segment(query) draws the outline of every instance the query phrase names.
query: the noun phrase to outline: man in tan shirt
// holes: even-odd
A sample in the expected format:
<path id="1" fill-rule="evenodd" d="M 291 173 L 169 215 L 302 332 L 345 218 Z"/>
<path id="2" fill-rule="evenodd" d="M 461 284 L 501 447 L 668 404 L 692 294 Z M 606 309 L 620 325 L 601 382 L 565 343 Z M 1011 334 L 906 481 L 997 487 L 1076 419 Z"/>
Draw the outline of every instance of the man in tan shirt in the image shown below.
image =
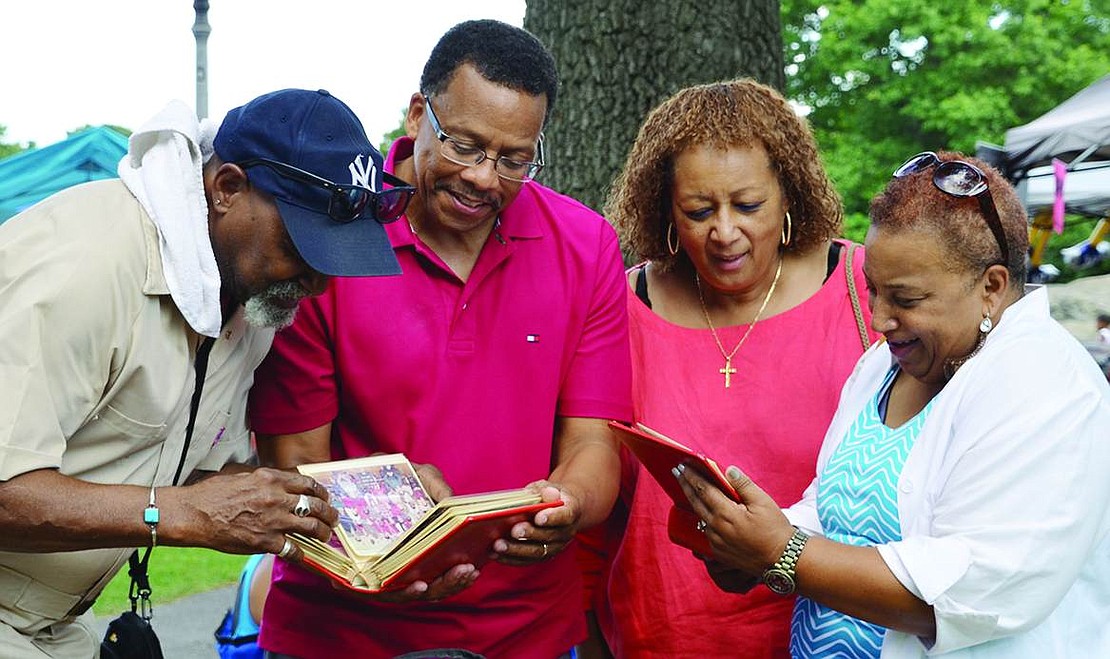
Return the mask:
<path id="1" fill-rule="evenodd" d="M 300 555 L 283 534 L 297 532 L 326 540 L 337 517 L 321 487 L 302 475 L 241 465 L 251 455 L 245 407 L 254 369 L 270 347 L 274 329 L 289 323 L 301 297 L 322 292 L 330 275 L 392 275 L 400 272 L 380 223 L 398 219 L 411 195 L 411 188 L 383 190 L 381 160 L 351 109 L 324 91 L 284 90 L 263 96 L 227 114 L 212 143 L 192 114 L 172 105 L 131 138 L 131 150 L 120 166 L 121 180 L 101 181 L 65 190 L 0 225 L 0 632 L 0 657 L 91 657 L 100 645 L 90 629 L 88 607 L 135 548 L 165 545 L 206 547 L 232 553 L 272 552 L 296 560 Z"/>

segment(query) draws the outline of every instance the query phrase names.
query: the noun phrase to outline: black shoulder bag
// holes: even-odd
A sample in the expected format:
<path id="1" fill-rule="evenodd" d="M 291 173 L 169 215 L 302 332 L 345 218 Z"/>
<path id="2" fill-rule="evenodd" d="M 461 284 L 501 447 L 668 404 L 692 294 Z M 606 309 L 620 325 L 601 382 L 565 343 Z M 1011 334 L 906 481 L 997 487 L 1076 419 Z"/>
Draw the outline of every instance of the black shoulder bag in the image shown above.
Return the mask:
<path id="1" fill-rule="evenodd" d="M 136 549 L 129 558 L 129 575 L 131 579 L 129 593 L 131 609 L 110 622 L 101 645 L 101 659 L 164 659 L 160 643 L 150 623 L 152 617 L 151 590 L 147 568 L 153 546 L 146 548 L 141 559 Z M 213 338 L 207 337 L 198 348 L 195 362 L 196 384 L 190 407 L 190 414 L 186 429 L 185 441 L 173 481 L 175 487 L 181 475 L 193 432 L 207 369 L 208 358 L 214 342 Z"/>

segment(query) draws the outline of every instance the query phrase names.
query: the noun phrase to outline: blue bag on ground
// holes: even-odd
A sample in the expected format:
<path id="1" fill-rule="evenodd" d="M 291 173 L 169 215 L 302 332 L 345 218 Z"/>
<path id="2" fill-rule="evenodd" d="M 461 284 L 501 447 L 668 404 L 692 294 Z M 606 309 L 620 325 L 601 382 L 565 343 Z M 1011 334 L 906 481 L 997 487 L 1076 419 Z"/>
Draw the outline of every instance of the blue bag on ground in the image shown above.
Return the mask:
<path id="1" fill-rule="evenodd" d="M 221 659 L 263 659 L 263 651 L 258 645 L 259 626 L 251 616 L 249 602 L 250 586 L 256 570 L 265 554 L 258 554 L 250 557 L 242 570 L 233 608 L 229 609 L 215 632 L 216 648 Z"/>

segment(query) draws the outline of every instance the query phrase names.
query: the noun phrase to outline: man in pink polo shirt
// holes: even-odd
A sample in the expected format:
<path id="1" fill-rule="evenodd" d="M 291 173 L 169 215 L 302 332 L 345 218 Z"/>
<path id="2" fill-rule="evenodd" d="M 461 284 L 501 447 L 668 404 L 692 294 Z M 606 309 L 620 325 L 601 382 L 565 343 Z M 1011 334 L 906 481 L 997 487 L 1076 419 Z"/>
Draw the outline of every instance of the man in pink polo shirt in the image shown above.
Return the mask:
<path id="1" fill-rule="evenodd" d="M 576 531 L 604 520 L 616 496 L 619 474 L 618 453 L 605 421 L 630 418 L 630 373 L 623 268 L 616 234 L 598 213 L 531 180 L 543 166 L 542 129 L 554 105 L 557 83 L 553 58 L 531 33 L 496 21 L 471 21 L 452 28 L 433 50 L 405 119 L 407 135 L 393 144 L 385 168 L 418 188 L 404 221 L 386 227 L 403 275 L 373 280 L 335 278 L 323 296 L 302 305 L 294 325 L 277 336 L 273 350 L 257 374 L 251 400 L 252 420 L 263 460 L 281 466 L 403 451 L 412 461 L 437 467 L 446 485 L 459 495 L 539 483 L 546 499 L 562 498 L 564 506 L 541 512 L 493 545 L 498 558 L 478 571 L 466 564 L 429 583 L 417 583 L 399 595 L 375 598 L 344 593 L 300 567 L 279 561 L 263 617 L 261 644 L 274 657 L 341 657 L 448 656 L 447 647 L 493 657 L 556 659 L 586 635 L 574 552 L 564 551 Z"/>

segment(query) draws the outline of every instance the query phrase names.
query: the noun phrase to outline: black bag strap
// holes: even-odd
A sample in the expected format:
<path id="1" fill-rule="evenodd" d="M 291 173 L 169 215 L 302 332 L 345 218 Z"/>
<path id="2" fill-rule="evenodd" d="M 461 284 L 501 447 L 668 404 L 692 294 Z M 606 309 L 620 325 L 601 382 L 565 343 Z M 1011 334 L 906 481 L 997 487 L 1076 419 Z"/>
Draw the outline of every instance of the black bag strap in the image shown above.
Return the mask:
<path id="1" fill-rule="evenodd" d="M 636 275 L 635 292 L 638 298 L 650 309 L 652 305 L 649 297 L 646 270 L 647 268 L 645 264 L 644 266 L 639 268 Z"/>
<path id="2" fill-rule="evenodd" d="M 129 589 L 129 599 L 131 603 L 131 611 L 137 614 L 144 620 L 149 622 L 152 616 L 152 606 L 150 602 L 151 589 L 147 569 L 152 547 L 147 547 L 140 560 L 138 550 L 133 551 L 129 558 L 129 575 L 131 579 Z"/>
<path id="3" fill-rule="evenodd" d="M 151 590 L 147 568 L 153 547 L 147 547 L 139 559 L 140 550 L 136 549 L 129 558 L 129 574 L 131 581 L 129 589 L 129 596 L 132 611 L 148 622 L 152 616 L 152 606 L 150 601 Z M 183 469 L 193 433 L 201 399 L 209 358 L 215 339 L 206 336 L 198 348 L 195 360 L 195 389 L 191 400 L 189 418 L 185 433 L 185 440 L 172 484 L 177 485 Z"/>
<path id="4" fill-rule="evenodd" d="M 195 370 L 196 378 L 194 394 L 191 401 L 189 418 L 186 429 L 185 441 L 176 471 L 173 480 L 173 485 L 177 485 L 182 472 L 194 429 L 205 379 L 209 357 L 215 339 L 211 337 L 206 337 L 198 348 L 195 360 Z"/>

